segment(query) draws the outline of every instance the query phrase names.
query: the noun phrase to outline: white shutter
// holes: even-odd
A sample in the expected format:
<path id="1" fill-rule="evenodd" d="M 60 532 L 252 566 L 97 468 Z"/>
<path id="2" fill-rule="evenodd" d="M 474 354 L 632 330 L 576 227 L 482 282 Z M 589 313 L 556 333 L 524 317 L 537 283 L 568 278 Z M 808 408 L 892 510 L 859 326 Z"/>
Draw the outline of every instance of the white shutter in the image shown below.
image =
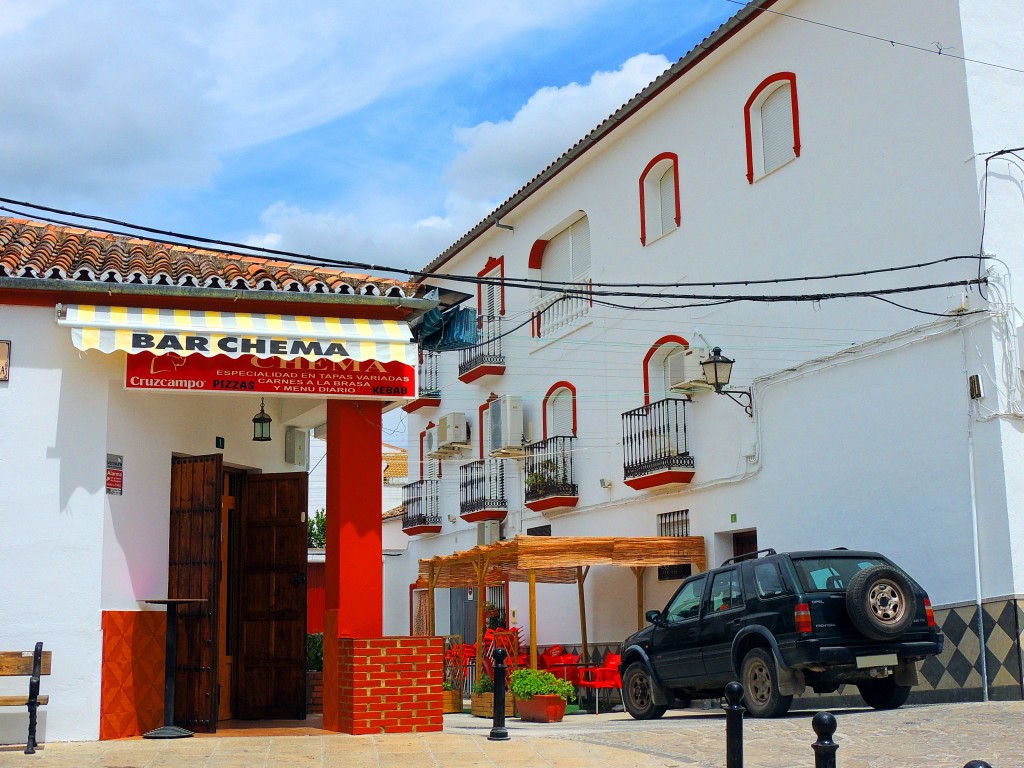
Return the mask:
<path id="1" fill-rule="evenodd" d="M 565 230 L 552 238 L 548 243 L 544 251 L 541 271 L 543 280 L 565 283 L 571 282 L 572 276 L 572 247 L 569 230 Z"/>
<path id="2" fill-rule="evenodd" d="M 568 436 L 573 436 L 572 399 L 571 391 L 567 389 L 560 389 L 548 402 L 549 411 L 548 418 L 549 427 L 547 437 Z"/>
<path id="3" fill-rule="evenodd" d="M 676 205 L 675 170 L 672 166 L 662 175 L 659 181 L 661 226 L 660 234 L 664 234 L 676 228 L 675 213 Z"/>
<path id="4" fill-rule="evenodd" d="M 663 367 L 665 392 L 666 396 L 670 396 L 672 387 L 685 380 L 686 374 L 686 349 L 678 346 L 677 350 L 671 353 L 666 357 Z"/>
<path id="5" fill-rule="evenodd" d="M 589 276 L 591 261 L 589 224 L 587 218 L 583 218 L 570 227 L 571 245 L 571 279 L 577 283 Z"/>
<path id="6" fill-rule="evenodd" d="M 774 90 L 763 103 L 760 110 L 764 174 L 779 167 L 794 157 L 794 129 L 792 115 L 792 105 L 791 86 L 787 83 Z"/>

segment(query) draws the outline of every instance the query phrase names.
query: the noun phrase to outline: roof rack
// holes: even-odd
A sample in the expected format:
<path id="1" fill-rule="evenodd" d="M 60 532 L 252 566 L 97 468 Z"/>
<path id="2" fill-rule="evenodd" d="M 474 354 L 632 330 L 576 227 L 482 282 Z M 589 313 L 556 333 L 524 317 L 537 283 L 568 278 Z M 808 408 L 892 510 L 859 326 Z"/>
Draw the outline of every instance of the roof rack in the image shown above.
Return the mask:
<path id="1" fill-rule="evenodd" d="M 721 563 L 721 567 L 729 564 L 733 564 L 748 559 L 756 558 L 763 553 L 767 553 L 768 556 L 778 554 L 774 548 L 768 548 L 766 549 L 757 550 L 756 552 L 748 553 L 730 558 Z"/>

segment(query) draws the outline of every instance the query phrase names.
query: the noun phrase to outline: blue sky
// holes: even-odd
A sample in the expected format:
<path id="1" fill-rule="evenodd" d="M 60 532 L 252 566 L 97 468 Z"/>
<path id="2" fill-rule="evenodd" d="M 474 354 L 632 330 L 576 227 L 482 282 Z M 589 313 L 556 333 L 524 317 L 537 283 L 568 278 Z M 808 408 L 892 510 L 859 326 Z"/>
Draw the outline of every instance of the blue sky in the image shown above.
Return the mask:
<path id="1" fill-rule="evenodd" d="M 726 0 L 598 0 L 358 3 L 331 1 L 234 0 L 138 3 L 124 0 L 6 0 L 0 22 L 0 97 L 6 108 L 0 118 L 0 196 L 103 215 L 152 226 L 340 258 L 417 267 L 422 266 L 739 8 Z"/>

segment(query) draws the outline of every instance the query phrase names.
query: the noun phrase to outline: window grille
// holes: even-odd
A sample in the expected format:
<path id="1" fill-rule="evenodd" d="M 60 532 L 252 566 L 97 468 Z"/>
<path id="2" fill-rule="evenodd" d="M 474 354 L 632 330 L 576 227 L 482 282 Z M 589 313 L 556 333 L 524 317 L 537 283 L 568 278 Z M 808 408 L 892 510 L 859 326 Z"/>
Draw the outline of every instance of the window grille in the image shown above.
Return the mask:
<path id="1" fill-rule="evenodd" d="M 680 510 L 657 515 L 657 530 L 659 536 L 668 536 L 681 537 L 690 535 L 689 510 Z M 692 569 L 691 564 L 675 564 L 675 565 L 658 566 L 658 580 L 662 581 L 683 579 L 691 575 Z"/>

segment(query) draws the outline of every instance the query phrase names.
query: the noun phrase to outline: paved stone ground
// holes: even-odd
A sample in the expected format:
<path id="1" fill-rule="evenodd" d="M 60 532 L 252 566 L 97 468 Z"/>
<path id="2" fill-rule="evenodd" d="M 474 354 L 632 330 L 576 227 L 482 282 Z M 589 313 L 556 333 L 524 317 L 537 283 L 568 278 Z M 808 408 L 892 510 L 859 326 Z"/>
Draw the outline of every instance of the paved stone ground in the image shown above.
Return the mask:
<path id="1" fill-rule="evenodd" d="M 623 714 L 569 715 L 562 723 L 546 725 L 507 720 L 511 740 L 502 742 L 488 741 L 491 722 L 466 715 L 446 715 L 444 733 L 403 735 L 353 736 L 303 729 L 303 735 L 283 735 L 284 729 L 241 731 L 244 735 L 207 737 L 165 741 L 134 739 L 119 741 L 45 744 L 35 755 L 25 756 L 20 748 L 0 748 L 0 765 L 39 768 L 415 768 L 721 768 L 725 767 L 724 714 L 719 711 L 673 710 L 659 721 L 637 722 Z M 839 768 L 961 768 L 969 759 L 984 758 L 995 768 L 1024 767 L 1024 701 L 908 707 L 886 713 L 867 710 L 836 711 Z M 775 720 L 745 720 L 745 768 L 813 768 L 811 712 L 800 712 Z"/>

